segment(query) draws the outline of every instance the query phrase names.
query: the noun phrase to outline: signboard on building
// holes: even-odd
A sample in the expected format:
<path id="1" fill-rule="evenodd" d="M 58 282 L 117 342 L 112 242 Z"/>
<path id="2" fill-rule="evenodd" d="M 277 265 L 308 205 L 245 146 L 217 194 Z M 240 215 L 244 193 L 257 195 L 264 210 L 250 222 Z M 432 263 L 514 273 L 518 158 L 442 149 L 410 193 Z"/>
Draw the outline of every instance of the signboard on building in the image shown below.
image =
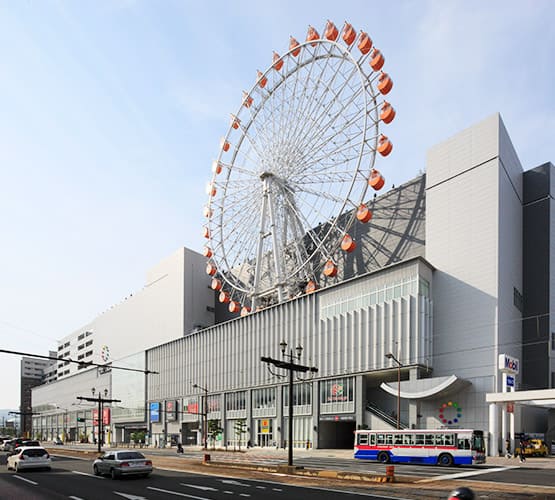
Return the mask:
<path id="1" fill-rule="evenodd" d="M 261 420 L 261 433 L 264 434 L 268 434 L 270 431 L 270 422 L 268 419 L 265 419 Z"/>
<path id="2" fill-rule="evenodd" d="M 500 371 L 511 374 L 515 375 L 519 373 L 519 360 L 510 356 L 506 354 L 499 354 L 499 363 L 498 367 Z"/>
<path id="3" fill-rule="evenodd" d="M 160 422 L 160 403 L 158 402 L 151 402 L 149 407 L 150 419 L 151 422 Z"/>
<path id="4" fill-rule="evenodd" d="M 506 378 L 506 383 L 507 387 L 514 387 L 515 385 L 515 378 L 512 376 L 508 375 Z"/>
<path id="5" fill-rule="evenodd" d="M 320 421 L 355 421 L 356 419 L 354 414 L 346 414 L 344 415 L 321 415 L 320 417 Z"/>
<path id="6" fill-rule="evenodd" d="M 175 421 L 177 418 L 177 401 L 173 400 L 169 401 L 166 401 L 165 404 L 166 417 L 166 421 Z"/>
<path id="7" fill-rule="evenodd" d="M 102 413 L 102 417 L 103 425 L 109 425 L 111 422 L 111 413 L 110 408 L 103 408 Z"/>
<path id="8" fill-rule="evenodd" d="M 348 398 L 344 392 L 344 385 L 341 383 L 333 383 L 330 388 L 330 393 L 327 398 L 327 402 L 340 402 L 347 401 Z"/>
<path id="9" fill-rule="evenodd" d="M 198 414 L 199 412 L 198 401 L 195 397 L 194 399 L 191 398 L 187 400 L 183 400 L 186 401 L 185 412 L 191 414 Z"/>

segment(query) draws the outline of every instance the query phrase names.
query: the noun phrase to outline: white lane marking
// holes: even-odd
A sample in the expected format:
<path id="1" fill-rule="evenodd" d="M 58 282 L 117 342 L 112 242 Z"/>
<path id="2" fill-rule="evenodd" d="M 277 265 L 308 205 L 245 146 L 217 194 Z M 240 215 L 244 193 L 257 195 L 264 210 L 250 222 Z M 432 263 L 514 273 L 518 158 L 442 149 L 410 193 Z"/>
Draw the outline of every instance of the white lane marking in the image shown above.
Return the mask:
<path id="1" fill-rule="evenodd" d="M 248 497 L 252 496 L 250 494 L 240 493 L 239 497 L 240 496 L 244 497 Z"/>
<path id="2" fill-rule="evenodd" d="M 34 485 L 38 485 L 38 483 L 34 481 L 27 479 L 17 475 L 13 475 L 13 477 L 26 482 Z"/>
<path id="3" fill-rule="evenodd" d="M 69 496 L 70 499 L 75 500 L 85 500 L 80 497 L 73 496 Z"/>
<path id="4" fill-rule="evenodd" d="M 142 496 L 138 496 L 130 494 L 114 491 L 113 493 L 117 495 L 121 496 L 129 500 L 149 500 Z"/>
<path id="5" fill-rule="evenodd" d="M 257 489 L 266 489 L 266 487 L 264 486 L 256 486 Z"/>
<path id="6" fill-rule="evenodd" d="M 79 471 L 70 471 L 75 474 L 87 476 L 92 477 L 98 479 L 105 479 L 104 477 L 95 475 L 93 474 L 88 473 Z"/>
<path id="7" fill-rule="evenodd" d="M 184 483 L 180 483 L 180 485 L 192 488 L 208 491 L 219 491 L 215 488 L 214 488 L 207 486 L 197 485 Z"/>
<path id="8" fill-rule="evenodd" d="M 232 480 L 228 480 L 224 479 L 219 481 L 223 482 L 221 483 L 227 484 L 234 485 L 238 486 L 251 487 L 251 485 L 246 483 L 241 483 L 240 481 Z"/>
<path id="9" fill-rule="evenodd" d="M 232 491 L 226 490 L 222 492 L 225 494 L 229 494 L 233 495 L 235 493 Z"/>
<path id="10" fill-rule="evenodd" d="M 272 488 L 272 491 L 282 492 L 283 490 L 279 488 Z"/>
<path id="11" fill-rule="evenodd" d="M 211 500 L 211 499 L 204 497 L 199 497 L 182 493 L 174 491 L 148 486 L 147 489 L 160 492 L 183 497 L 190 498 L 196 500 Z"/>
<path id="12" fill-rule="evenodd" d="M 425 479 L 417 481 L 415 483 L 426 483 L 436 481 L 455 479 L 474 476 L 496 472 L 500 472 L 517 468 L 520 466 L 508 466 L 506 467 L 502 467 L 487 469 L 483 469 L 475 471 L 464 472 L 453 474 L 448 474 Z"/>

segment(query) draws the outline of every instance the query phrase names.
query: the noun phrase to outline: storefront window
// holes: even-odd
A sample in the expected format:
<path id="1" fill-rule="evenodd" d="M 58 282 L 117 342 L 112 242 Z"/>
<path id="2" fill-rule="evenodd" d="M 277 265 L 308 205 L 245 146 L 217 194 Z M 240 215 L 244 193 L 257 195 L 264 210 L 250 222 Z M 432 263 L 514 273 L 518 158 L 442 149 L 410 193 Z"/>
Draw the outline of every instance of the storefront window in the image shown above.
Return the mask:
<path id="1" fill-rule="evenodd" d="M 226 410 L 229 411 L 246 410 L 246 391 L 237 391 L 239 392 L 230 393 L 226 394 Z"/>
<path id="2" fill-rule="evenodd" d="M 267 388 L 257 389 L 252 391 L 253 405 L 253 409 L 258 409 L 275 408 L 276 404 L 276 387 L 269 387 Z"/>

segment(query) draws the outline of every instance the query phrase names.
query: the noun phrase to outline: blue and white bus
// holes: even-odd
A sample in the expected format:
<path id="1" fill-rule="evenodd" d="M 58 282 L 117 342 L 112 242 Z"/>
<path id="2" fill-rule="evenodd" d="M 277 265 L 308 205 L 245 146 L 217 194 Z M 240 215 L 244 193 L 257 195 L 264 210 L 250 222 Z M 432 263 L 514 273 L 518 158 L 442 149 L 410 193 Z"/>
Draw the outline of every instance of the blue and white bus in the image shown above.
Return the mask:
<path id="1" fill-rule="evenodd" d="M 460 429 L 416 430 L 355 430 L 354 458 L 365 460 L 376 460 L 382 463 L 413 463 L 438 464 L 443 466 L 466 465 L 485 463 L 485 449 L 483 431 L 478 430 Z"/>

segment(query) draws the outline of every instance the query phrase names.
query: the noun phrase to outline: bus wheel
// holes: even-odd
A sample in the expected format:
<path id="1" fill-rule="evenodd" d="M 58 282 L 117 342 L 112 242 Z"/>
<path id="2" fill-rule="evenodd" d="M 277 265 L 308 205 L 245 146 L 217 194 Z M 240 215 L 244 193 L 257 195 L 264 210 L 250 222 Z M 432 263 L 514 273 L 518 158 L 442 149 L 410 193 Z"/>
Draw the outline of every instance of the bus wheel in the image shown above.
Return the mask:
<path id="1" fill-rule="evenodd" d="M 390 461 L 390 457 L 388 453 L 384 451 L 383 451 L 378 454 L 377 459 L 380 463 L 389 463 Z"/>
<path id="2" fill-rule="evenodd" d="M 438 460 L 438 464 L 442 466 L 449 467 L 453 466 L 453 458 L 450 454 L 444 453 L 439 456 Z"/>

